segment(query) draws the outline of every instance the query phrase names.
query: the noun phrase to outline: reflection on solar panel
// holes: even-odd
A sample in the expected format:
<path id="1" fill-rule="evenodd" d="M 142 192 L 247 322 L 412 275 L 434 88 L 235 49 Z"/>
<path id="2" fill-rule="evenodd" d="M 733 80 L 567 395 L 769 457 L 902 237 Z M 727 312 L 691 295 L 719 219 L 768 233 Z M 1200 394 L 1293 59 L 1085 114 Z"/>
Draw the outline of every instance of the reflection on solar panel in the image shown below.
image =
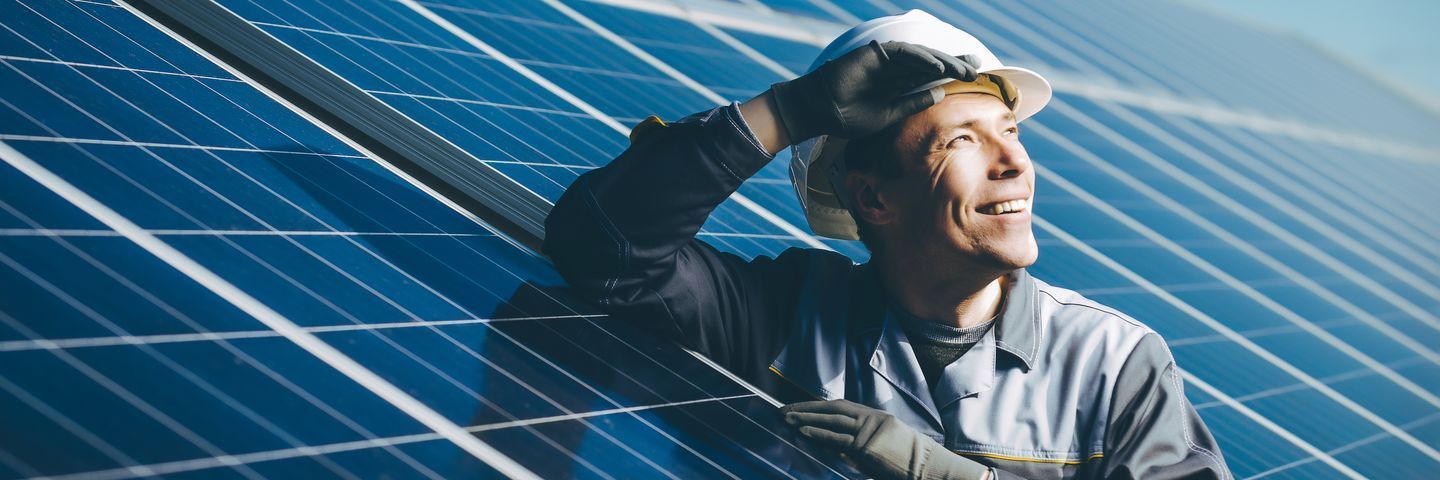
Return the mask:
<path id="1" fill-rule="evenodd" d="M 1025 144 L 1040 166 L 1036 227 L 1043 253 L 1032 273 L 1132 314 L 1165 335 L 1185 372 L 1187 391 L 1240 477 L 1422 477 L 1440 470 L 1440 215 L 1434 211 L 1440 117 L 1374 83 L 1354 81 L 1336 61 L 1290 38 L 1247 28 L 1188 6 L 1149 2 L 1090 4 L 1034 0 L 992 6 L 978 2 L 824 0 L 782 1 L 227 0 L 120 4 L 98 1 L 0 0 L 0 333 L 0 478 L 182 475 L 258 477 L 834 477 L 854 474 L 842 462 L 798 444 L 760 395 L 667 341 L 568 298 L 544 260 L 531 252 L 546 206 L 577 176 L 623 150 L 628 126 L 653 113 L 669 119 L 753 94 L 806 68 L 818 49 L 850 22 L 908 8 L 923 8 L 978 35 L 1008 63 L 1033 66 L 1055 82 L 1057 99 L 1026 125 Z M 781 158 L 750 181 L 706 224 L 701 238 L 744 256 L 773 255 L 793 246 L 832 248 L 864 260 L 863 248 L 808 235 Z"/>

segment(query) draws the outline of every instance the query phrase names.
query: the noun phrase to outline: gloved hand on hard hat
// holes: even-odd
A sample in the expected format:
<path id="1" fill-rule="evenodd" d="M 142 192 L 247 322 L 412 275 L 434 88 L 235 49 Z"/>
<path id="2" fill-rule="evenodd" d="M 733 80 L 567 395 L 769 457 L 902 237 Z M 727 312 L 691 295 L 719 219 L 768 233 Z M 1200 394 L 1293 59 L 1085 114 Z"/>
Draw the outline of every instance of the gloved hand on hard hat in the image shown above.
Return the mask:
<path id="1" fill-rule="evenodd" d="M 802 435 L 822 445 L 846 454 L 867 474 L 877 479 L 954 480 L 987 478 L 989 471 L 988 467 L 954 453 L 887 413 L 846 400 L 796 402 L 780 409 L 787 423 L 797 427 Z"/>
<path id="2" fill-rule="evenodd" d="M 777 111 L 792 144 L 822 135 L 834 135 L 847 138 L 855 138 L 879 131 L 904 118 L 933 106 L 941 96 L 925 90 L 902 97 L 913 89 L 943 78 L 950 78 L 969 82 L 977 77 L 978 60 L 970 55 L 956 57 L 926 46 L 897 41 L 873 42 L 827 62 L 812 72 L 790 81 L 774 84 L 771 89 Z"/>

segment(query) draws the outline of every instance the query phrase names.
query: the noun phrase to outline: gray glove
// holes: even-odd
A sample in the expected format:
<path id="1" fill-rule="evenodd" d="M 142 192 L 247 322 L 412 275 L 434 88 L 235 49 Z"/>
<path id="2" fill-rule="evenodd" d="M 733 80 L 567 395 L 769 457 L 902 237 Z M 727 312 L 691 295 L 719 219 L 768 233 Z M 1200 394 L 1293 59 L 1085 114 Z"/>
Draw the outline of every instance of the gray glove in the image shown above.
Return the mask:
<path id="1" fill-rule="evenodd" d="M 802 435 L 820 444 L 846 454 L 867 474 L 873 475 L 876 479 L 947 480 L 975 480 L 985 478 L 989 468 L 950 451 L 927 436 L 923 435 L 887 413 L 845 400 L 799 402 L 784 406 L 780 410 L 789 424 L 796 426 Z"/>
<path id="2" fill-rule="evenodd" d="M 827 62 L 812 72 L 790 81 L 774 84 L 771 89 L 776 108 L 793 144 L 821 135 L 835 135 L 847 138 L 856 138 L 881 130 L 902 119 L 932 106 L 937 100 L 927 91 L 900 97 L 907 92 L 924 84 L 943 78 L 973 81 L 977 75 L 978 59 L 970 55 L 956 57 L 925 46 L 895 41 L 883 43 L 872 42 Z"/>

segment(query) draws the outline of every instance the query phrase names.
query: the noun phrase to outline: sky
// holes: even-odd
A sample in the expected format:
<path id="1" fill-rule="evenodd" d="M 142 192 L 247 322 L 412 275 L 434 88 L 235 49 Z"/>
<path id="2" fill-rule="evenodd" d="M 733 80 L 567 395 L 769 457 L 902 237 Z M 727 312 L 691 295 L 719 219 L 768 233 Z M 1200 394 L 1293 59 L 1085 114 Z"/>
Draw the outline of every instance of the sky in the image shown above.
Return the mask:
<path id="1" fill-rule="evenodd" d="M 1440 111 L 1440 0 L 1376 0 L 1362 1 L 1322 0 L 1185 0 L 1189 4 L 1275 29 L 1291 31 L 1360 65 L 1384 66 L 1392 82 L 1430 105 L 1433 110 Z"/>

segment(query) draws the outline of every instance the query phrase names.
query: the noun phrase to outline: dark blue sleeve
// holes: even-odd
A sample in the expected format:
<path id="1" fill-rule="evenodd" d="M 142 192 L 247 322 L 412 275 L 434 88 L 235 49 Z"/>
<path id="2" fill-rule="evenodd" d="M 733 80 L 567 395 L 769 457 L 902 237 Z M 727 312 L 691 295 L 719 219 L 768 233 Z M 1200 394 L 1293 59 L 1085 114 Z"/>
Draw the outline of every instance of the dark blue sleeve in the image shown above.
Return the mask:
<path id="1" fill-rule="evenodd" d="M 789 249 L 777 258 L 761 257 L 750 261 L 716 249 L 694 237 L 713 210 L 771 160 L 742 121 L 734 103 L 666 124 L 652 117 L 632 131 L 630 147 L 611 163 L 582 175 L 564 193 L 547 218 L 543 250 L 577 294 L 618 316 L 648 321 L 734 372 L 748 372 L 763 368 L 779 352 L 790 329 L 796 289 L 811 250 Z"/>

